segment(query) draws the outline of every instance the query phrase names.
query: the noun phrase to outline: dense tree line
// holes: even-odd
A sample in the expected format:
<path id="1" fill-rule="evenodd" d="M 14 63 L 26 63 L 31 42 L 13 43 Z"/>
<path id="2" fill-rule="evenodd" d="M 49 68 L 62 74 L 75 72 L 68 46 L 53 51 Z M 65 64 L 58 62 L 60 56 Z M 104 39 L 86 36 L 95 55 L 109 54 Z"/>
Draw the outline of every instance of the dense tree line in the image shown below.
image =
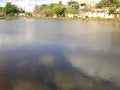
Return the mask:
<path id="1" fill-rule="evenodd" d="M 34 13 L 40 15 L 45 16 L 49 16 L 47 17 L 52 16 L 55 14 L 58 16 L 66 16 L 64 15 L 68 13 L 73 14 L 77 14 L 79 11 L 79 3 L 75 1 L 69 1 L 67 6 L 63 5 L 62 2 L 62 1 L 57 2 L 59 3 L 44 4 L 35 6 L 34 11 Z"/>
<path id="2" fill-rule="evenodd" d="M 67 5 L 63 5 L 62 1 L 60 1 L 57 3 L 46 4 L 38 5 L 35 6 L 33 13 L 36 15 L 48 17 L 51 17 L 55 15 L 60 16 L 65 16 L 65 14 L 77 14 L 81 11 L 80 10 L 83 12 L 87 12 L 91 11 L 91 8 L 88 8 L 86 7 L 82 9 L 79 8 L 79 2 L 72 0 L 71 0 L 67 2 Z M 106 8 L 110 11 L 107 13 L 115 15 L 117 13 L 116 10 L 116 8 L 117 10 L 119 6 L 120 8 L 120 0 L 101 0 L 100 2 L 96 4 L 96 8 L 105 9 L 106 9 Z M 20 8 L 16 5 L 12 4 L 11 2 L 7 2 L 5 6 L 6 7 L 0 7 L 0 16 L 5 15 L 16 15 L 20 13 L 24 13 L 25 11 L 21 8 Z"/>
<path id="3" fill-rule="evenodd" d="M 102 0 L 97 4 L 96 5 L 97 8 L 110 7 L 116 7 L 116 8 L 120 7 L 120 1 L 118 0 Z"/>
<path id="4" fill-rule="evenodd" d="M 6 15 L 17 13 L 19 12 L 19 8 L 15 5 L 12 5 L 9 1 L 3 9 L 3 11 L 5 14 Z"/>
<path id="5" fill-rule="evenodd" d="M 116 12 L 116 10 L 119 6 L 120 8 L 120 1 L 118 0 L 101 0 L 97 5 L 96 3 L 96 8 L 102 8 L 100 9 L 104 8 L 103 9 L 107 8 L 108 10 L 108 14 L 111 15 L 116 15 L 117 13 L 120 14 L 120 12 Z"/>
<path id="6" fill-rule="evenodd" d="M 19 13 L 24 13 L 25 11 L 21 8 L 20 8 L 16 5 L 12 4 L 11 2 L 7 2 L 5 6 L 6 7 L 0 7 L 0 13 L 2 13 L 2 15 L 12 16 Z"/>

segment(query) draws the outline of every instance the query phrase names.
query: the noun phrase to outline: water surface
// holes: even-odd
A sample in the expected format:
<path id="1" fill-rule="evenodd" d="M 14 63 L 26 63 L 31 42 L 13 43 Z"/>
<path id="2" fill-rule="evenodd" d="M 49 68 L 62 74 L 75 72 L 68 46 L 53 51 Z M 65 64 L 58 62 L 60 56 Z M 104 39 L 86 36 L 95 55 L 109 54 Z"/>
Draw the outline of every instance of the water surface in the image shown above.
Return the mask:
<path id="1" fill-rule="evenodd" d="M 17 19 L 13 20 L 0 20 L 0 90 L 120 90 L 120 50 L 120 24 L 116 23 L 104 22 L 92 21 L 58 20 L 46 20 L 24 19 Z"/>

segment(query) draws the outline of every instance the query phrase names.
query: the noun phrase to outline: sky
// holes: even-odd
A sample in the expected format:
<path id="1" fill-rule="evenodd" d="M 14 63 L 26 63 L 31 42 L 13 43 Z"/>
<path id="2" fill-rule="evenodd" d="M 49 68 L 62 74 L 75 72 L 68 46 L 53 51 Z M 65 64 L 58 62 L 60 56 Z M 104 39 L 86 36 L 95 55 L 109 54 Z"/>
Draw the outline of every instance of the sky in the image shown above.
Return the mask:
<path id="1" fill-rule="evenodd" d="M 18 7 L 22 7 L 24 10 L 29 11 L 33 11 L 33 9 L 35 5 L 39 5 L 45 3 L 45 4 L 50 3 L 59 3 L 57 2 L 62 1 L 64 5 L 65 4 L 70 0 L 0 0 L 0 6 L 4 6 L 6 2 L 12 2 L 14 4 L 18 5 Z M 101 0 L 90 0 L 88 1 L 93 1 L 97 2 Z M 79 0 L 73 0 L 76 1 L 81 1 Z"/>

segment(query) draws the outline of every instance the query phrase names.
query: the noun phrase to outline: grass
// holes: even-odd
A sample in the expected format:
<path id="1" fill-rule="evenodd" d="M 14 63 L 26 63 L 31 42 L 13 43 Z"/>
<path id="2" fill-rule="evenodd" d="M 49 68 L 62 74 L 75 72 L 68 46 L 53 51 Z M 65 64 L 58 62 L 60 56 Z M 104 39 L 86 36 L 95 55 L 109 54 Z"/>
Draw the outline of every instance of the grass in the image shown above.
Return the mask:
<path id="1" fill-rule="evenodd" d="M 92 21 L 100 21 L 109 22 L 120 23 L 120 18 L 107 19 L 101 18 L 74 18 L 60 17 L 56 18 L 50 17 L 34 17 L 36 16 L 30 17 L 17 17 L 19 16 L 15 17 L 17 16 L 13 16 L 11 17 L 0 17 L 0 19 L 9 19 L 22 18 L 35 19 L 46 19 L 59 20 L 79 20 Z"/>
<path id="2" fill-rule="evenodd" d="M 120 18 L 107 19 L 101 18 L 72 18 L 60 17 L 56 18 L 50 17 L 26 17 L 24 18 L 33 19 L 44 19 L 57 20 L 78 20 L 91 21 L 100 21 L 107 22 L 120 23 Z"/>
<path id="3" fill-rule="evenodd" d="M 0 19 L 5 19 L 5 17 L 0 17 Z"/>

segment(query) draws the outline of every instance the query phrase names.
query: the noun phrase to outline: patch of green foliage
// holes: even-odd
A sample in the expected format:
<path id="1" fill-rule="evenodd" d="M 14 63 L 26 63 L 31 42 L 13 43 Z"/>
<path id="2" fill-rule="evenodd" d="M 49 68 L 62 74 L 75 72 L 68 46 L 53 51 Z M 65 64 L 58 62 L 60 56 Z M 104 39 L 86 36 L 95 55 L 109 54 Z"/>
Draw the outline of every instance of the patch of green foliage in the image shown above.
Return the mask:
<path id="1" fill-rule="evenodd" d="M 118 12 L 116 12 L 116 8 L 114 7 L 110 7 L 108 13 L 110 15 L 114 15 Z"/>
<path id="2" fill-rule="evenodd" d="M 64 16 L 65 12 L 66 7 L 65 9 L 65 7 L 60 5 L 57 5 L 53 7 L 53 9 L 54 13 L 58 16 Z"/>
<path id="3" fill-rule="evenodd" d="M 96 5 L 97 8 L 108 7 L 119 7 L 120 5 L 120 4 L 119 0 L 102 0 L 97 4 Z"/>
<path id="4" fill-rule="evenodd" d="M 9 15 L 14 14 L 19 12 L 19 8 L 15 5 L 11 4 L 11 2 L 7 2 L 9 3 L 6 3 L 6 5 L 3 9 L 3 11 L 5 15 Z"/>

